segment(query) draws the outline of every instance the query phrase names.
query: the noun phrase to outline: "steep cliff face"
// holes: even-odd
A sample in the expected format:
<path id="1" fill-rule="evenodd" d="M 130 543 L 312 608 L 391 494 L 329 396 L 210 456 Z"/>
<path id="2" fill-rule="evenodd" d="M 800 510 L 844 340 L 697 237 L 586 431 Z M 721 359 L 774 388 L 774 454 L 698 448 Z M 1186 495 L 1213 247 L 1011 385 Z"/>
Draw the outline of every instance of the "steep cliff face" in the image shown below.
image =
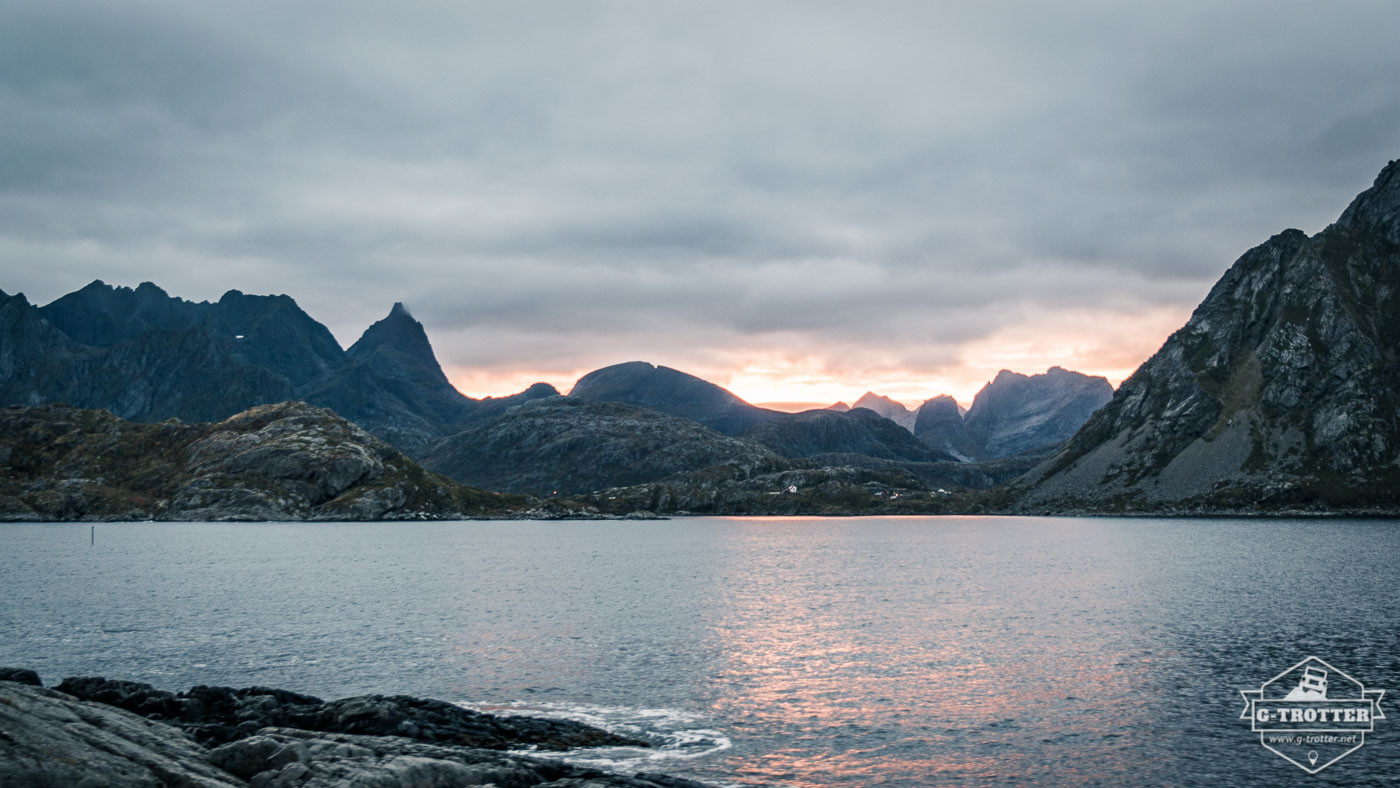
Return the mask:
<path id="1" fill-rule="evenodd" d="M 0 409 L 0 520 L 147 519 L 200 520 L 402 519 L 492 515 L 523 508 L 525 501 L 465 487 L 423 470 L 395 448 L 325 409 L 293 402 L 256 407 L 217 423 L 133 423 L 104 412 L 54 405 Z"/>
<path id="2" fill-rule="evenodd" d="M 944 452 L 961 461 L 968 462 L 985 458 L 985 449 L 981 440 L 970 431 L 964 421 L 964 416 L 955 399 L 947 395 L 940 395 L 924 402 L 917 410 L 913 433 L 923 443 L 933 449 Z"/>
<path id="3" fill-rule="evenodd" d="M 1202 511 L 1365 510 L 1400 506 L 1400 254 L 1400 162 L 1391 162 L 1335 223 L 1313 237 L 1289 229 L 1243 255 L 1220 280 L 1188 321 L 1057 454 L 1019 482 L 1027 508 L 1079 508 L 1110 511 L 1155 510 L 1171 507 Z"/>

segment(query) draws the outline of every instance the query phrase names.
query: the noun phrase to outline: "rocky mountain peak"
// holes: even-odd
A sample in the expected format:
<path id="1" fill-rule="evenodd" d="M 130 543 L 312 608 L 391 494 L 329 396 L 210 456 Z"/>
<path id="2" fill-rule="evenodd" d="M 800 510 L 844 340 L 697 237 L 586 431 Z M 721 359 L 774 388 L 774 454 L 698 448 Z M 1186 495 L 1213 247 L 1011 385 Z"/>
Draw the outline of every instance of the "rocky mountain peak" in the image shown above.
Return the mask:
<path id="1" fill-rule="evenodd" d="M 1400 398 L 1394 385 L 1400 374 L 1400 221 L 1400 165 L 1392 161 L 1334 224 L 1311 238 L 1296 230 L 1283 231 L 1239 257 L 1179 330 L 1119 388 L 1113 397 L 1054 458 L 1027 476 L 1027 506 L 1054 503 L 1097 509 L 1130 510 L 1184 507 L 1191 511 L 1285 510 L 1291 507 L 1344 509 L 1358 501 L 1395 505 L 1400 496 Z"/>
<path id="2" fill-rule="evenodd" d="M 868 391 L 851 406 L 852 409 L 863 408 L 871 410 L 903 427 L 914 433 L 915 414 L 907 409 L 904 405 L 887 397 Z"/>
<path id="3" fill-rule="evenodd" d="M 1340 227 L 1367 232 L 1394 245 L 1400 245 L 1400 160 L 1393 160 L 1382 170 L 1372 186 L 1358 195 L 1343 213 L 1335 224 Z"/>
<path id="4" fill-rule="evenodd" d="M 352 358 L 364 358 L 382 349 L 390 349 L 394 352 L 416 360 L 420 363 L 437 368 L 440 376 L 441 371 L 423 325 L 411 316 L 401 302 L 396 302 L 386 317 L 372 324 L 347 351 Z"/>

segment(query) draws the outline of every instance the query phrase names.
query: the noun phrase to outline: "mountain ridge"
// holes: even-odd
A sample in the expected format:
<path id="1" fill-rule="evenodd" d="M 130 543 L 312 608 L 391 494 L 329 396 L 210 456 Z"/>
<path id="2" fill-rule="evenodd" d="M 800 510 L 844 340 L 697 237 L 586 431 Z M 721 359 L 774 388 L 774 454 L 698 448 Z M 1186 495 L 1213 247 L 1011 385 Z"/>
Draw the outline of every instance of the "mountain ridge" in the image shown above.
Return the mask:
<path id="1" fill-rule="evenodd" d="M 1108 405 L 1095 414 L 1061 451 L 1016 482 L 1008 495 L 1021 510 L 1246 512 L 1400 510 L 1400 357 L 1400 161 L 1391 161 L 1330 226 L 1311 237 L 1296 229 L 1285 230 L 1246 252 L 1227 270 L 1181 329 L 1121 385 Z"/>

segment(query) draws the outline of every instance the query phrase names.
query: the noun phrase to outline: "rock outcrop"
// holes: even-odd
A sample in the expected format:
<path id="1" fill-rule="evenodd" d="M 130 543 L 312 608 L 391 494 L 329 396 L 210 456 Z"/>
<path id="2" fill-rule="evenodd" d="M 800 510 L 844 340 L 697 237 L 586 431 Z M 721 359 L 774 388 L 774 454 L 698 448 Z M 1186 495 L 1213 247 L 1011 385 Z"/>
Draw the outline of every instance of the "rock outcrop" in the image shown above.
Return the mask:
<path id="1" fill-rule="evenodd" d="M 398 450 L 328 410 L 296 402 L 256 407 L 217 423 L 189 424 L 174 421 L 146 424 L 124 421 L 109 413 L 54 405 L 0 409 L 0 520 L 160 519 L 181 520 L 327 520 L 436 519 L 501 515 L 526 507 L 526 500 L 468 488 L 424 470 Z"/>
<path id="2" fill-rule="evenodd" d="M 0 785 L 21 787 L 34 786 L 130 787 L 185 786 L 192 788 L 234 788 L 248 783 L 211 763 L 207 751 L 186 734 L 172 727 L 105 705 L 86 703 L 54 690 L 0 680 Z"/>
<path id="3" fill-rule="evenodd" d="M 551 749 L 591 746 L 646 747 L 646 743 L 573 722 L 487 715 L 444 703 L 413 698 L 370 696 L 326 703 L 314 697 L 268 688 L 197 687 L 178 696 L 143 684 L 89 678 L 65 680 L 56 691 L 0 678 L 0 786 L 28 786 L 232 788 L 239 786 L 326 788 L 343 785 L 436 788 L 503 786 L 563 788 L 706 788 L 701 783 L 657 774 L 620 775 L 502 752 L 536 745 Z M 268 724 L 270 720 L 296 721 L 321 728 Z M 204 735 L 201 744 L 189 731 Z"/>
<path id="4" fill-rule="evenodd" d="M 1120 386 L 1113 398 L 1054 456 L 1017 483 L 1022 507 L 1028 510 L 1136 512 L 1395 512 L 1400 509 L 1400 304 L 1400 162 L 1391 162 L 1332 225 L 1312 237 L 1289 229 L 1244 254 L 1218 282 L 1182 329 Z"/>
<path id="5" fill-rule="evenodd" d="M 617 746 L 646 747 L 648 743 L 577 722 L 528 717 L 503 717 L 469 710 L 442 701 L 405 696 L 368 695 L 328 701 L 309 695 L 264 687 L 236 688 L 200 685 L 178 694 L 160 690 L 148 684 L 95 677 L 66 678 L 55 689 L 79 699 L 114 706 L 142 716 L 156 718 L 187 731 L 199 741 L 214 745 L 240 740 L 266 727 L 289 727 L 321 732 L 404 737 L 432 743 L 448 743 L 495 750 L 529 747 L 558 751 L 584 747 Z"/>

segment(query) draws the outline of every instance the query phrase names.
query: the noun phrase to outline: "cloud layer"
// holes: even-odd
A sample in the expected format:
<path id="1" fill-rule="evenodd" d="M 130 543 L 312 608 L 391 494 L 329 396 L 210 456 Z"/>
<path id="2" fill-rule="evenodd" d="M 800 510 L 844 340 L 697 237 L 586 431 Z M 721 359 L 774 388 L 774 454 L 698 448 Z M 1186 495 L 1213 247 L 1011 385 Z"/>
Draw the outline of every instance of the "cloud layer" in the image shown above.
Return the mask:
<path id="1" fill-rule="evenodd" d="M 225 289 L 289 293 L 347 344 L 397 299 L 411 305 L 458 384 L 473 394 L 502 393 L 535 376 L 566 387 L 579 371 L 640 357 L 707 375 L 755 400 L 853 397 L 869 387 L 912 401 L 947 389 L 963 398 L 1003 365 L 1029 373 L 1054 363 L 1120 377 L 1158 347 L 1236 256 L 1284 227 L 1321 230 L 1400 148 L 1400 18 L 1387 3 L 1257 4 L 1180 3 L 1148 9 L 1100 2 L 987 4 L 951 9 L 924 2 L 826 3 L 87 3 L 9 2 L 0 35 L 0 288 L 46 302 L 95 278 L 127 285 L 149 279 L 186 298 L 215 298 Z"/>

